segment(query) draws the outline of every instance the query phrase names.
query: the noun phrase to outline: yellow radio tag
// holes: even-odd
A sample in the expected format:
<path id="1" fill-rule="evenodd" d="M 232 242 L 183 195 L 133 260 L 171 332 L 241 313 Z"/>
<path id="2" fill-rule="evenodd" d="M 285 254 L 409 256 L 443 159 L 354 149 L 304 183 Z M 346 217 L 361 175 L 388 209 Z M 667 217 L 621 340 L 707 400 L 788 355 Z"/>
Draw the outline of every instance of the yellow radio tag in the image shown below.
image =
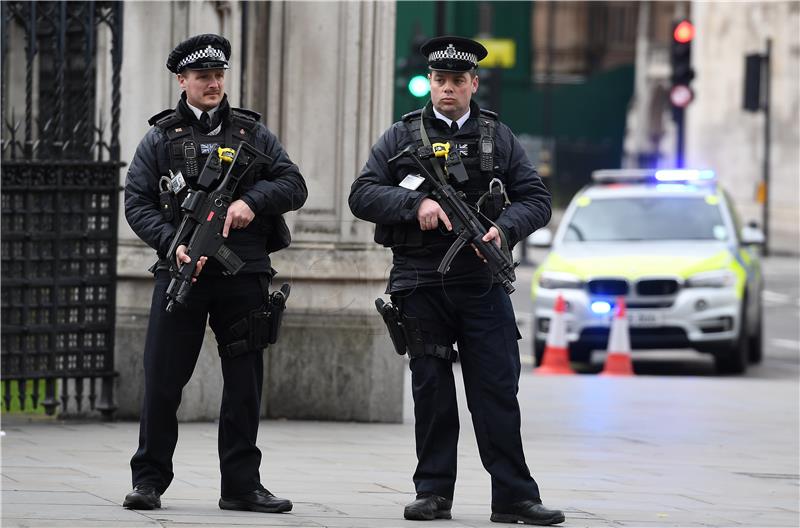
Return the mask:
<path id="1" fill-rule="evenodd" d="M 220 147 L 218 150 L 218 155 L 221 160 L 229 163 L 232 162 L 235 155 L 235 150 L 231 148 L 224 148 Z"/>
<path id="2" fill-rule="evenodd" d="M 436 158 L 437 157 L 447 158 L 449 154 L 450 146 L 450 142 L 446 143 L 436 143 L 432 144 L 432 148 Z"/>

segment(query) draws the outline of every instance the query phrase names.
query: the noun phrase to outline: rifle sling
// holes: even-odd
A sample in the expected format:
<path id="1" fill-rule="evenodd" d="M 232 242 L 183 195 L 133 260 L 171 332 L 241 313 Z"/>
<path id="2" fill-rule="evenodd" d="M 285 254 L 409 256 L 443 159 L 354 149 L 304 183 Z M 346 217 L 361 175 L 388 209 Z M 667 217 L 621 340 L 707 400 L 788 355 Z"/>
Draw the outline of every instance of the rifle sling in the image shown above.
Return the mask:
<path id="1" fill-rule="evenodd" d="M 437 176 L 439 179 L 442 185 L 447 185 L 447 179 L 445 174 L 444 174 L 441 166 L 435 158 L 431 158 L 431 163 Z M 424 119 L 420 117 L 419 121 L 420 125 L 420 131 L 421 139 L 424 145 L 431 148 L 431 143 L 427 134 L 424 124 Z"/>

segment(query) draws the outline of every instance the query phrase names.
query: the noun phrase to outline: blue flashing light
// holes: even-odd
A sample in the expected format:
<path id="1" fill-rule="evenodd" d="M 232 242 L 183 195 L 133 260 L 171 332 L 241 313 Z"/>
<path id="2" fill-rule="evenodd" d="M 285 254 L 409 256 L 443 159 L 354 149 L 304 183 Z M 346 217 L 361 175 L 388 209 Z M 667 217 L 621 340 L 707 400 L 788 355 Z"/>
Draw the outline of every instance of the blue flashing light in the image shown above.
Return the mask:
<path id="1" fill-rule="evenodd" d="M 603 301 L 596 301 L 591 303 L 591 308 L 592 312 L 596 314 L 608 314 L 611 310 L 611 304 L 607 302 Z"/>
<path id="2" fill-rule="evenodd" d="M 715 174 L 713 170 L 681 169 L 663 169 L 655 172 L 655 176 L 656 180 L 663 182 L 699 181 L 713 181 L 715 178 Z"/>

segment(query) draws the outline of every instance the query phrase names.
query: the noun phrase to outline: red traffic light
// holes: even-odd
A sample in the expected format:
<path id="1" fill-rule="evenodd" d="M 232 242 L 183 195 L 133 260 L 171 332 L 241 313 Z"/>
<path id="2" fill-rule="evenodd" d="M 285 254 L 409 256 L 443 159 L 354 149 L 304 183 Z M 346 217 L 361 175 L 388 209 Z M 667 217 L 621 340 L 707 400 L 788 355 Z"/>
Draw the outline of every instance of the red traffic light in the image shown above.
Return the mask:
<path id="1" fill-rule="evenodd" d="M 690 21 L 686 20 L 681 20 L 675 27 L 673 33 L 673 37 L 676 42 L 684 44 L 692 41 L 695 35 L 695 27 Z"/>

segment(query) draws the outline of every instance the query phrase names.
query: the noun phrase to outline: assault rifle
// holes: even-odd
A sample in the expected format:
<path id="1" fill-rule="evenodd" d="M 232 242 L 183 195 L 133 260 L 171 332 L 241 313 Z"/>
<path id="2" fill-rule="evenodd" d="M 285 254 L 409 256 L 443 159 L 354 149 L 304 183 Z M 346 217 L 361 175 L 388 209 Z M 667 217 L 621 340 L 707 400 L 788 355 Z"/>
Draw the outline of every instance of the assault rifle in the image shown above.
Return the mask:
<path id="1" fill-rule="evenodd" d="M 184 306 L 192 286 L 192 280 L 199 257 L 213 257 L 223 265 L 226 274 L 235 275 L 244 265 L 243 261 L 223 243 L 222 230 L 224 225 L 228 207 L 232 201 L 235 190 L 244 175 L 259 162 L 272 162 L 271 158 L 257 150 L 246 142 L 242 142 L 236 151 L 229 148 L 218 148 L 216 155 L 210 154 L 197 182 L 197 188 L 190 191 L 181 205 L 183 218 L 167 253 L 172 279 L 166 291 L 168 301 L 166 312 L 172 312 L 176 303 Z M 177 264 L 175 256 L 177 247 L 182 244 L 187 245 L 186 254 L 192 259 L 187 263 Z M 222 175 L 224 161 L 228 166 L 227 171 L 218 186 L 212 192 L 211 187 Z"/>
<path id="2" fill-rule="evenodd" d="M 460 180 L 461 173 L 465 174 L 463 166 L 456 151 L 450 151 L 450 143 L 436 143 L 431 146 L 423 146 L 415 149 L 410 146 L 388 160 L 389 165 L 402 157 L 409 157 L 417 166 L 423 176 L 433 187 L 432 194 L 450 220 L 457 239 L 450 247 L 439 265 L 438 270 L 441 274 L 446 274 L 459 251 L 468 243 L 472 244 L 480 253 L 486 261 L 495 279 L 501 283 L 507 293 L 512 293 L 516 290 L 512 283 L 516 280 L 514 269 L 516 265 L 510 255 L 498 248 L 493 241 L 488 242 L 482 241 L 487 231 L 479 220 L 471 207 L 464 201 L 466 195 L 456 190 L 448 183 L 441 182 L 429 172 L 422 162 L 422 159 L 438 158 L 444 158 L 448 175 Z M 432 163 L 438 163 L 438 160 L 433 159 Z"/>

